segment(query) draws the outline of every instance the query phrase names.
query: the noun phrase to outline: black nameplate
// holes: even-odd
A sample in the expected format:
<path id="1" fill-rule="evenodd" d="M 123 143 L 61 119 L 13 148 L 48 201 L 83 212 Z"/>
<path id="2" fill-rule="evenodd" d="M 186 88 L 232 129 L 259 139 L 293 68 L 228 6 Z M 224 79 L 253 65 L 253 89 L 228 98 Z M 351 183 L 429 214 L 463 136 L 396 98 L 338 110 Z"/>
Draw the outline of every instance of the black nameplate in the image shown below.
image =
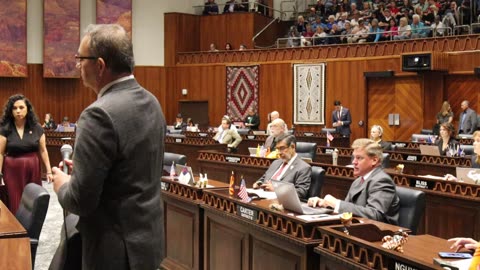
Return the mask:
<path id="1" fill-rule="evenodd" d="M 419 268 L 406 264 L 402 262 L 399 262 L 394 260 L 390 260 L 388 269 L 391 270 L 419 270 Z"/>
<path id="2" fill-rule="evenodd" d="M 252 221 L 256 221 L 258 216 L 258 211 L 239 205 L 237 205 L 237 215 Z"/>
<path id="3" fill-rule="evenodd" d="M 161 189 L 165 191 L 168 191 L 169 189 L 170 183 L 164 182 L 162 180 L 161 185 Z"/>
<path id="4" fill-rule="evenodd" d="M 334 149 L 329 148 L 328 147 L 325 151 L 326 154 L 330 154 L 333 153 Z"/>
<path id="5" fill-rule="evenodd" d="M 247 138 L 250 139 L 255 139 L 255 135 L 247 135 Z"/>
<path id="6" fill-rule="evenodd" d="M 224 158 L 229 162 L 234 163 L 239 163 L 241 159 L 240 157 L 232 157 L 228 156 Z"/>
<path id="7" fill-rule="evenodd" d="M 410 187 L 412 187 L 424 189 L 432 190 L 434 186 L 434 182 L 426 180 L 420 179 L 409 179 L 410 181 Z"/>
<path id="8" fill-rule="evenodd" d="M 176 138 L 175 141 L 177 143 L 182 143 L 183 141 L 183 139 L 181 138 Z"/>
<path id="9" fill-rule="evenodd" d="M 315 135 L 313 134 L 315 133 L 306 132 L 305 131 L 304 136 L 310 137 Z"/>
<path id="10" fill-rule="evenodd" d="M 202 137 L 207 137 L 208 134 L 206 133 L 199 133 L 199 136 Z"/>

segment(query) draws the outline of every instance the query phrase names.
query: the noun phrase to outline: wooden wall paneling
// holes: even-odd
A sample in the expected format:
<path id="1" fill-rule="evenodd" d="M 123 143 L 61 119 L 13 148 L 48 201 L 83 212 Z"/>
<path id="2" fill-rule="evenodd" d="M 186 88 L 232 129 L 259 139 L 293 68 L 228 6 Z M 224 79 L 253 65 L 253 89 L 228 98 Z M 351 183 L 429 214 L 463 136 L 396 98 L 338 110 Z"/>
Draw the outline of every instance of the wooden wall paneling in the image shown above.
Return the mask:
<path id="1" fill-rule="evenodd" d="M 226 38 L 222 45 L 220 49 L 224 49 L 227 42 L 231 43 L 234 49 L 237 50 L 241 44 L 245 44 L 249 48 L 253 47 L 252 39 L 255 33 L 254 30 L 254 17 L 259 15 L 252 13 L 240 13 L 236 14 L 232 14 L 224 15 L 225 21 L 226 30 L 222 36 Z"/>
<path id="2" fill-rule="evenodd" d="M 258 113 L 261 121 L 260 129 L 265 130 L 268 124 L 267 119 L 267 114 L 273 111 L 278 111 L 281 118 L 285 121 L 289 128 L 290 128 L 293 122 L 293 66 L 289 63 L 278 63 L 274 64 L 263 64 L 260 66 L 259 77 L 259 100 L 260 108 Z"/>
<path id="3" fill-rule="evenodd" d="M 424 102 L 423 95 L 423 89 L 421 77 L 417 76 L 413 76 L 411 77 L 404 77 L 396 78 L 395 83 L 395 107 L 394 112 L 400 114 L 400 126 L 395 126 L 395 136 L 394 140 L 401 141 L 407 141 L 411 139 L 411 134 L 420 132 L 423 126 L 423 106 Z"/>
<path id="4" fill-rule="evenodd" d="M 424 113 L 423 118 L 424 119 L 423 128 L 428 129 L 432 129 L 436 122 L 436 114 L 440 111 L 442 104 L 445 99 L 445 88 L 444 80 L 445 72 L 427 72 L 421 74 L 423 82 L 424 101 L 423 104 Z"/>
<path id="5" fill-rule="evenodd" d="M 234 14 L 228 14 L 228 21 L 227 19 L 227 15 L 218 15 L 204 16 L 200 17 L 200 28 L 199 26 L 200 37 L 199 41 L 200 41 L 199 47 L 201 51 L 208 51 L 211 43 L 215 44 L 219 50 L 223 50 L 225 45 L 228 31 L 229 27 L 234 25 L 234 23 L 239 23 L 233 21 Z"/>
<path id="6" fill-rule="evenodd" d="M 251 43 L 252 47 L 248 47 L 253 49 L 253 45 L 264 47 L 271 46 L 275 44 L 277 38 L 282 37 L 286 34 L 286 31 L 291 24 L 291 22 L 278 21 L 273 23 L 263 32 L 259 35 L 255 41 L 255 44 Z M 268 24 L 273 20 L 277 19 L 272 17 L 266 17 L 255 13 L 254 20 L 254 25 L 253 34 L 252 38 Z"/>
<path id="7" fill-rule="evenodd" d="M 188 14 L 174 13 L 164 13 L 164 52 L 165 66 L 174 66 L 177 61 L 177 52 L 186 52 L 197 51 L 201 48 L 199 46 L 200 32 L 200 16 Z"/>
<path id="8" fill-rule="evenodd" d="M 454 113 L 454 126 L 456 131 L 458 131 L 458 122 L 461 111 L 460 105 L 463 100 L 468 100 L 471 108 L 480 114 L 480 79 L 479 79 L 473 75 L 450 75 L 446 77 L 445 83 L 446 85 L 446 99 L 450 102 L 452 110 Z"/>
<path id="9" fill-rule="evenodd" d="M 373 125 L 380 125 L 384 130 L 382 138 L 387 141 L 393 140 L 395 137 L 394 132 L 394 127 L 388 125 L 388 115 L 394 111 L 395 97 L 395 77 L 390 78 L 367 78 L 368 104 L 367 106 L 368 110 L 368 121 L 366 125 L 368 132 L 367 137 L 369 137 L 369 131 Z"/>
<path id="10" fill-rule="evenodd" d="M 363 73 L 366 69 L 367 64 L 367 60 L 361 60 L 357 61 L 328 61 L 326 71 L 326 119 L 327 127 L 332 127 L 332 119 L 331 114 L 334 109 L 333 100 L 340 100 L 343 106 L 350 109 L 352 117 L 351 129 L 352 131 L 351 138 L 358 138 L 367 136 L 367 128 L 364 123 L 363 127 L 359 125 L 359 121 L 367 122 L 367 110 L 366 106 L 367 102 L 367 94 L 364 81 Z"/>
<path id="11" fill-rule="evenodd" d="M 467 51 L 465 52 L 456 52 L 448 53 L 447 55 L 448 73 L 473 73 L 474 67 L 480 66 L 480 53 L 477 51 Z"/>
<path id="12" fill-rule="evenodd" d="M 156 96 L 162 107 L 165 115 L 166 113 L 166 98 L 167 94 L 166 89 L 167 82 L 166 75 L 166 67 L 157 67 L 150 66 L 146 67 L 135 67 L 135 77 L 141 86 L 142 86 Z"/>

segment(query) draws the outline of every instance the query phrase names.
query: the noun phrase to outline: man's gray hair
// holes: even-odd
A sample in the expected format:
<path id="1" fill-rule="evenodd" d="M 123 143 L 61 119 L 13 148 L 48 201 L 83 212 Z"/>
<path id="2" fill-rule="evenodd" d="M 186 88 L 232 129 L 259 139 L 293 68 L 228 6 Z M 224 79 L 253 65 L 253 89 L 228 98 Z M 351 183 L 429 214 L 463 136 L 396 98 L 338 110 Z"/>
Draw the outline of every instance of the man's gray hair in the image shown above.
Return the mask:
<path id="1" fill-rule="evenodd" d="M 381 146 L 377 143 L 370 139 L 362 138 L 358 139 L 357 139 L 353 142 L 352 147 L 355 151 L 356 149 L 365 150 L 367 156 L 372 157 L 376 157 L 379 159 L 379 163 L 381 164 L 383 160 L 383 150 Z"/>

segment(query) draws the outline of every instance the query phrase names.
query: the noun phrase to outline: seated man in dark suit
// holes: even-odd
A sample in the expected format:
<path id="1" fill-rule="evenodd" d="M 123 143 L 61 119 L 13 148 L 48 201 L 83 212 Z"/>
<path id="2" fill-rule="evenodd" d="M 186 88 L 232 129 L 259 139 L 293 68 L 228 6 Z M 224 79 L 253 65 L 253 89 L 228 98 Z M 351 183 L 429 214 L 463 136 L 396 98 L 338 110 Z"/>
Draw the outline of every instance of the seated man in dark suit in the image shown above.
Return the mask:
<path id="1" fill-rule="evenodd" d="M 262 188 L 268 191 L 273 191 L 273 186 L 269 180 L 275 180 L 292 183 L 294 184 L 298 195 L 300 199 L 306 199 L 310 187 L 311 177 L 311 167 L 296 154 L 296 140 L 294 136 L 285 134 L 278 137 L 276 148 L 279 153 L 280 159 L 275 160 L 270 166 L 262 177 L 258 181 L 254 183 L 253 188 Z"/>
<path id="2" fill-rule="evenodd" d="M 396 193 L 396 187 L 391 177 L 382 170 L 382 164 L 383 154 L 381 146 L 369 139 L 357 139 L 352 143 L 353 153 L 353 158 L 354 174 L 357 178 L 352 184 L 344 201 L 335 198 L 329 194 L 322 199 L 315 197 L 309 198 L 308 202 L 309 206 L 332 207 L 336 213 L 351 212 L 356 216 L 365 217 L 371 219 L 396 225 L 398 222 L 400 202 L 399 198 Z"/>
<path id="3" fill-rule="evenodd" d="M 258 130 L 260 123 L 260 119 L 258 115 L 257 115 L 252 107 L 251 106 L 248 110 L 248 115 L 245 120 L 244 123 L 245 127 L 249 128 L 253 130 Z"/>
<path id="4" fill-rule="evenodd" d="M 176 120 L 173 126 L 174 126 L 174 129 L 179 130 L 185 130 L 187 126 L 187 122 L 186 124 L 183 120 L 182 114 L 179 113 L 178 115 L 177 113 Z"/>

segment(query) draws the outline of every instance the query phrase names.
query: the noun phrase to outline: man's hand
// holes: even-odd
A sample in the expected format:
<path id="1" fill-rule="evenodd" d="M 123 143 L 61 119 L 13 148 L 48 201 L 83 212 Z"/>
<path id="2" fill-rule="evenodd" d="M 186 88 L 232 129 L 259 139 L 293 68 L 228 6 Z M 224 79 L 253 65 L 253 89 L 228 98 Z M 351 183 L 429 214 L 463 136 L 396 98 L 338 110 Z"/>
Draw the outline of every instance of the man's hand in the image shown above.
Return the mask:
<path id="1" fill-rule="evenodd" d="M 70 175 L 65 174 L 62 170 L 57 167 L 53 167 L 52 170 L 53 175 L 52 180 L 52 181 L 54 185 L 54 190 L 57 194 L 61 186 L 70 181 Z"/>

